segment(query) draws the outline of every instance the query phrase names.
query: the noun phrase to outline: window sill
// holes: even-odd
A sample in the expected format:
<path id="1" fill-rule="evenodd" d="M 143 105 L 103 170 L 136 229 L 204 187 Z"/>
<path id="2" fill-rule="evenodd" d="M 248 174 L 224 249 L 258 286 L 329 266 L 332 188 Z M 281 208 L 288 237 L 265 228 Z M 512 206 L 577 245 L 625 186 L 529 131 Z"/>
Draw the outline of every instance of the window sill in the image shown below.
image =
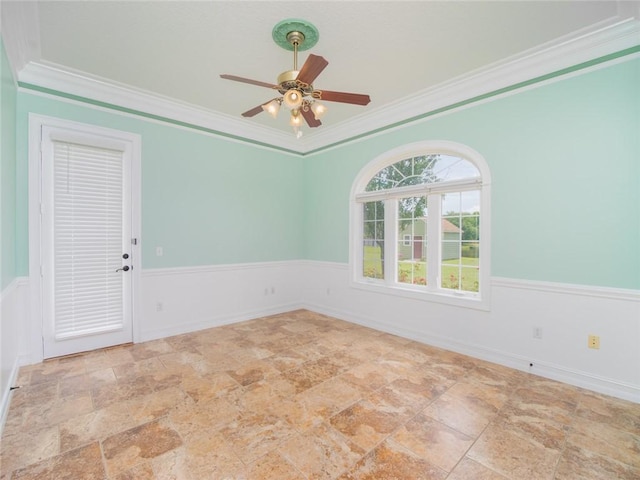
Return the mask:
<path id="1" fill-rule="evenodd" d="M 423 301 L 444 304 L 459 307 L 486 311 L 490 311 L 490 304 L 486 292 L 484 297 L 467 295 L 463 294 L 443 293 L 431 291 L 422 291 L 383 284 L 374 281 L 358 280 L 352 280 L 351 287 L 358 289 L 375 293 L 389 295 Z"/>

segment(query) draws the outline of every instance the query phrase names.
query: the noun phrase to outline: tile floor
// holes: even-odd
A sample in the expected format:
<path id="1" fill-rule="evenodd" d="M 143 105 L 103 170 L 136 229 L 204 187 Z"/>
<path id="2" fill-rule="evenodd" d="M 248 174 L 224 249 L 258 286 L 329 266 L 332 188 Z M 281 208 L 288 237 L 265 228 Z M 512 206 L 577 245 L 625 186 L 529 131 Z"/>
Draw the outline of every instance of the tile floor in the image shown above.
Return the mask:
<path id="1" fill-rule="evenodd" d="M 55 360 L 20 369 L 19 388 L 13 396 L 1 443 L 1 480 L 37 479 L 181 480 L 318 479 L 446 479 L 451 480 L 640 479 L 640 405 L 618 400 L 306 311 L 298 311 L 136 345 L 118 347 Z"/>

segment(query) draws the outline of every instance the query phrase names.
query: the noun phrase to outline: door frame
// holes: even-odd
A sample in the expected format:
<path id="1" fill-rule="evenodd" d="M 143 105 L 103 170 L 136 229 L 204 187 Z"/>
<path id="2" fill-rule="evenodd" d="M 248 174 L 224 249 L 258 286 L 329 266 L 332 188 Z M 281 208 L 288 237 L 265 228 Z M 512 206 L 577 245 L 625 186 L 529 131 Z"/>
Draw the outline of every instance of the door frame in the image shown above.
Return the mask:
<path id="1" fill-rule="evenodd" d="M 131 236 L 138 241 L 131 246 L 132 330 L 134 344 L 140 341 L 139 311 L 140 307 L 141 241 L 141 136 L 137 134 L 38 114 L 29 113 L 28 150 L 28 177 L 29 269 L 29 319 L 25 345 L 29 363 L 39 363 L 44 359 L 43 316 L 43 285 L 41 273 L 42 248 L 41 235 L 41 190 L 42 182 L 41 159 L 42 128 L 44 126 L 115 138 L 121 141 L 130 143 L 132 152 L 131 165 Z"/>

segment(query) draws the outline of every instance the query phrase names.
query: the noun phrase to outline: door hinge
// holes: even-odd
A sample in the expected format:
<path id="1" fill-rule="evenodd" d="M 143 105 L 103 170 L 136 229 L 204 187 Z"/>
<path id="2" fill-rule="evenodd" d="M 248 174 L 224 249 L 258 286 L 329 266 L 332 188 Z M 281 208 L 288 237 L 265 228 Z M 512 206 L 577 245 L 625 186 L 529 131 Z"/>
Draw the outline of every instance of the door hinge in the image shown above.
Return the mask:
<path id="1" fill-rule="evenodd" d="M 131 240 L 131 244 L 133 245 L 137 245 L 138 243 L 138 239 L 136 238 L 132 238 Z"/>

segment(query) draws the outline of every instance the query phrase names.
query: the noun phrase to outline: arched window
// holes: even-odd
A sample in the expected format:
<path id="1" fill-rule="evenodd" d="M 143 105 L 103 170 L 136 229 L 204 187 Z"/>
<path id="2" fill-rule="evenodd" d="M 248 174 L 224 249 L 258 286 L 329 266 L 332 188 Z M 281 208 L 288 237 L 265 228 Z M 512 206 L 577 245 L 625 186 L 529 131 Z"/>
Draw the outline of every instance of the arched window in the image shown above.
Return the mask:
<path id="1" fill-rule="evenodd" d="M 358 176 L 352 188 L 351 229 L 351 262 L 354 283 L 361 286 L 446 302 L 486 306 L 488 298 L 489 263 L 490 177 L 486 162 L 479 154 L 466 146 L 450 142 L 421 142 L 399 148 L 380 156 L 365 167 Z"/>

